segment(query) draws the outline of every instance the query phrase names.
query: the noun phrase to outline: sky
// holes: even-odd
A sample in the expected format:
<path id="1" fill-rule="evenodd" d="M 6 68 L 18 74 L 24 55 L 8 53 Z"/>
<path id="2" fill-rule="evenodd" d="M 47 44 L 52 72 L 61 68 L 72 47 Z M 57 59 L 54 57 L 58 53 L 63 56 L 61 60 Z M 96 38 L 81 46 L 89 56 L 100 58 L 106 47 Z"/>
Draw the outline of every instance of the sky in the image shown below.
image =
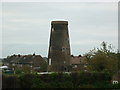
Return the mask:
<path id="1" fill-rule="evenodd" d="M 118 3 L 116 2 L 58 2 L 60 3 L 54 2 L 3 2 L 2 5 L 2 57 L 6 57 L 15 54 L 23 54 L 21 55 L 27 54 L 31 54 L 35 53 L 44 57 L 48 57 L 48 52 L 50 35 L 51 21 L 59 20 L 61 21 L 63 20 L 68 21 L 69 36 L 70 40 L 71 54 L 76 55 L 82 54 L 82 55 L 90 51 L 91 49 L 99 47 L 103 40 L 109 44 L 112 44 L 114 49 L 117 50 L 118 46 Z"/>

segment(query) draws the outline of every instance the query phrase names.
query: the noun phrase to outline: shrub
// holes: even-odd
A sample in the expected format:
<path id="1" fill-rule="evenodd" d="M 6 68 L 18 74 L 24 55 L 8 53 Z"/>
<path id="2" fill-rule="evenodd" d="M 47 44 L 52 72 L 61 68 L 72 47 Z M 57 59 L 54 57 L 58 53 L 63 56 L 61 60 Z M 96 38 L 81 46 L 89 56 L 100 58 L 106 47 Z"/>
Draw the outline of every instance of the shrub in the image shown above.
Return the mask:
<path id="1" fill-rule="evenodd" d="M 33 83 L 33 75 L 31 74 L 24 74 L 20 76 L 19 79 L 20 82 L 19 83 L 22 89 L 23 88 L 31 88 L 31 87 Z"/>

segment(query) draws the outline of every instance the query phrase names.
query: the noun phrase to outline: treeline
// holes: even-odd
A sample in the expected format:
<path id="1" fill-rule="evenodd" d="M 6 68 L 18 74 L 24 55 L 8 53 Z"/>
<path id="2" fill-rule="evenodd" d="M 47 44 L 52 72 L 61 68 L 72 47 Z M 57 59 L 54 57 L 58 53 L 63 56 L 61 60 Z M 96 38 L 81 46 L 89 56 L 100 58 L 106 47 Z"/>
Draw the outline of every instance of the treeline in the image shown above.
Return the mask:
<path id="1" fill-rule="evenodd" d="M 90 71 L 105 72 L 109 72 L 114 74 L 119 72 L 120 70 L 120 51 L 114 51 L 114 49 L 112 45 L 110 44 L 105 43 L 107 42 L 102 42 L 100 48 L 95 48 L 91 50 L 89 50 L 91 51 L 87 53 L 83 56 L 85 56 L 87 61 L 88 61 L 89 65 L 89 67 L 88 67 Z"/>
<path id="2" fill-rule="evenodd" d="M 21 74 L 22 70 L 18 70 L 16 73 L 16 74 L 11 75 L 5 74 L 3 74 L 2 79 L 2 87 L 5 88 L 120 88 L 120 83 L 118 84 L 112 84 L 112 77 L 120 71 L 120 52 L 114 52 L 112 46 L 106 44 L 108 43 L 104 42 L 101 44 L 101 48 L 95 48 L 89 52 L 84 55 L 86 58 L 86 60 L 88 63 L 89 64 L 87 68 L 88 68 L 88 72 L 81 72 L 79 71 L 75 73 L 68 74 L 62 73 L 58 73 L 48 74 L 40 75 L 33 73 L 32 74 L 28 73 L 22 73 Z"/>
<path id="3" fill-rule="evenodd" d="M 114 85 L 111 83 L 112 75 L 109 73 L 103 72 L 105 73 L 95 72 L 81 72 L 79 73 L 73 73 L 69 74 L 63 73 L 59 73 L 45 74 L 41 75 L 35 74 L 30 74 L 14 75 L 3 75 L 2 78 L 3 79 L 2 82 L 2 86 L 3 90 L 5 88 L 120 88 L 120 85 L 118 84 Z"/>

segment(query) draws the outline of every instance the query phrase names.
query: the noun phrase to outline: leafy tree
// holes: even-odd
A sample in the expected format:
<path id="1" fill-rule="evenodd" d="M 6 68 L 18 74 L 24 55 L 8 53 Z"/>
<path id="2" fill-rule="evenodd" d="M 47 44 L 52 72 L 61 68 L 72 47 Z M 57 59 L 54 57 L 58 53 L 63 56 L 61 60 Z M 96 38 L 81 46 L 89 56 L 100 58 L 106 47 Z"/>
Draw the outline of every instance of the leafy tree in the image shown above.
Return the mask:
<path id="1" fill-rule="evenodd" d="M 22 68 L 16 67 L 15 72 L 15 74 L 21 74 L 26 73 L 30 73 L 31 69 L 31 68 L 27 66 L 23 66 Z"/>
<path id="2" fill-rule="evenodd" d="M 15 72 L 16 74 L 20 74 L 24 73 L 24 70 L 22 69 L 16 69 Z"/>
<path id="3" fill-rule="evenodd" d="M 102 42 L 100 50 L 99 48 L 95 49 L 95 48 L 86 54 L 85 53 L 86 58 L 90 65 L 89 64 L 89 69 L 92 71 L 96 71 L 101 72 L 110 71 L 108 72 L 114 73 L 118 71 L 118 57 L 117 53 L 113 52 L 113 49 L 111 44 L 109 45 L 108 46 L 106 42 Z"/>
<path id="4" fill-rule="evenodd" d="M 48 65 L 45 61 L 41 66 L 40 70 L 43 71 L 47 71 L 47 69 Z"/>

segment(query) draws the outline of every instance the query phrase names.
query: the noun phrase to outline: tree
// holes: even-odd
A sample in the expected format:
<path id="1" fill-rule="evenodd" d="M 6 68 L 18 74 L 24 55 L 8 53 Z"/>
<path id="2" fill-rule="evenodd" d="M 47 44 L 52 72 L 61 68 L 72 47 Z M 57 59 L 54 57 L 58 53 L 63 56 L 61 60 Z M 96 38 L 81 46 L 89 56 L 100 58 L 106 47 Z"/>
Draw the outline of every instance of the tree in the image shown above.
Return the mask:
<path id="1" fill-rule="evenodd" d="M 43 71 L 47 71 L 47 69 L 48 65 L 45 61 L 41 66 L 40 70 Z"/>
<path id="2" fill-rule="evenodd" d="M 103 47 L 99 49 L 100 48 L 95 49 L 95 48 L 85 55 L 88 62 L 89 62 L 90 66 L 89 65 L 90 70 L 95 71 L 101 72 L 108 71 L 114 73 L 118 71 L 118 65 L 117 67 L 118 63 L 118 58 L 117 53 L 116 53 L 112 51 L 113 49 L 111 46 L 111 44 L 109 45 L 108 46 L 106 42 L 102 42 L 101 46 Z"/>

